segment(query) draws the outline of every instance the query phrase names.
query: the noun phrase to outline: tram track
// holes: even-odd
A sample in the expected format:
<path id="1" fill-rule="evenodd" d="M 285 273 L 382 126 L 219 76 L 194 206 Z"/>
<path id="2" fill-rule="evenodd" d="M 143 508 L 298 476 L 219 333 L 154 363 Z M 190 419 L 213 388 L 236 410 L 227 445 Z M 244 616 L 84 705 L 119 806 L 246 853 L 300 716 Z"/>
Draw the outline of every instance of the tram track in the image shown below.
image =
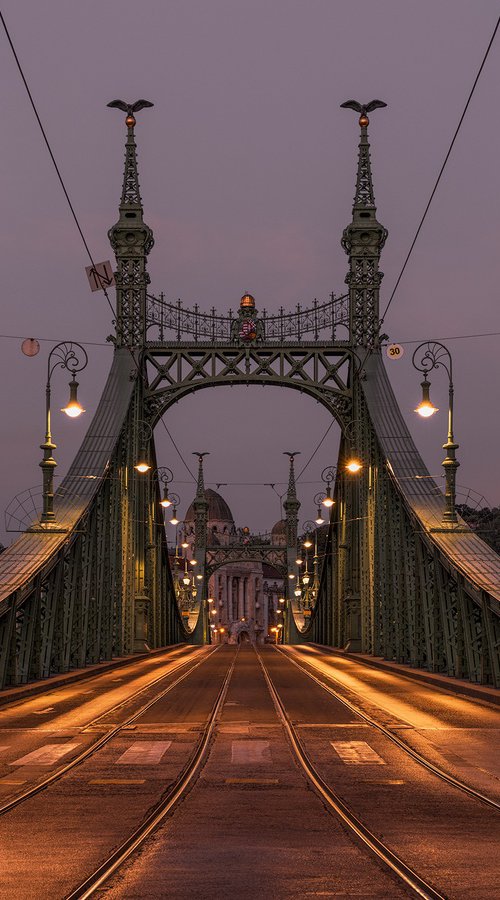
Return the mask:
<path id="1" fill-rule="evenodd" d="M 325 701 L 325 710 L 335 701 L 386 735 L 385 729 L 316 677 L 285 653 L 270 649 L 250 654 L 256 659 L 250 668 L 247 657 L 238 649 L 227 662 L 223 652 L 216 663 L 217 681 L 203 706 L 203 716 L 198 719 L 196 743 L 191 744 L 188 758 L 184 757 L 172 778 L 165 786 L 165 793 L 149 807 L 143 805 L 142 819 L 130 820 L 127 830 L 123 829 L 114 844 L 110 841 L 102 852 L 73 873 L 75 877 L 67 878 L 64 896 L 67 900 L 84 900 L 110 890 L 112 896 L 128 896 L 127 890 L 138 869 L 145 877 L 144 854 L 155 852 L 176 853 L 168 818 L 173 812 L 182 828 L 186 829 L 186 817 L 206 815 L 207 785 L 223 785 L 218 790 L 233 790 L 235 785 L 256 785 L 256 791 L 268 790 L 268 785 L 277 784 L 289 785 L 289 775 L 283 772 L 296 769 L 288 763 L 278 771 L 272 770 L 273 779 L 260 777 L 272 773 L 258 767 L 236 771 L 237 778 L 230 777 L 236 770 L 227 770 L 228 733 L 251 736 L 249 741 L 236 739 L 236 744 L 251 744 L 253 738 L 271 737 L 272 747 L 283 746 L 274 759 L 290 759 L 289 750 L 299 766 L 294 778 L 310 787 L 332 816 L 331 824 L 327 824 L 327 831 L 334 835 L 341 831 L 345 832 L 345 840 L 358 850 L 367 865 L 375 865 L 394 885 L 394 896 L 400 896 L 395 886 L 406 895 L 432 900 L 442 900 L 455 894 L 449 892 L 448 876 L 439 891 L 440 878 L 434 865 L 429 871 L 422 858 L 399 840 L 393 823 L 391 828 L 392 838 L 386 843 L 388 834 L 384 820 L 366 816 L 366 806 L 358 807 L 357 794 L 345 797 L 342 780 L 337 781 L 337 773 L 327 766 L 325 775 L 322 745 L 309 741 L 309 732 L 303 732 L 293 710 L 308 709 L 303 700 L 294 700 L 304 689 L 298 675 L 292 676 L 292 669 L 314 682 L 332 699 Z M 206 660 L 214 655 L 215 649 L 199 661 L 123 723 L 104 736 L 106 743 L 182 682 Z M 249 694 L 242 677 L 244 671 L 249 672 L 261 672 Z M 264 727 L 276 729 L 278 723 L 280 727 L 280 739 L 258 730 Z M 194 696 L 188 682 L 181 690 L 181 696 Z M 344 712 L 340 718 L 333 716 L 333 724 L 340 721 L 342 727 L 346 727 Z M 246 723 L 249 718 L 250 731 L 240 730 L 240 723 Z M 294 663 L 294 667 L 282 666 L 277 659 Z M 105 743 L 101 740 L 88 749 L 94 751 Z M 208 683 L 206 677 L 194 680 L 196 684 Z M 222 817 L 218 806 L 219 823 L 226 820 L 228 812 Z M 235 677 L 231 683 L 237 660 L 241 659 Z M 257 709 L 263 709 L 266 703 L 269 713 L 257 713 Z M 102 820 L 102 828 L 109 819 L 108 811 Z M 77 758 L 63 768 L 73 767 L 78 762 Z M 157 835 L 157 841 L 149 841 L 154 831 Z M 178 699 L 168 701 L 175 709 Z M 115 799 L 112 795 L 110 809 L 114 809 Z M 189 802 L 180 806 L 189 793 Z M 294 685 L 295 694 L 286 693 Z M 299 770 L 305 778 L 305 784 L 298 775 Z M 164 878 L 170 870 L 167 863 Z M 99 773 L 107 777 L 109 770 Z M 257 748 L 264 742 L 257 739 Z M 419 874 L 421 863 L 425 870 Z M 380 891 L 378 881 L 373 884 Z M 111 765 L 117 760 L 111 756 Z M 198 782 L 202 774 L 201 788 Z"/>
<path id="2" fill-rule="evenodd" d="M 314 674 L 307 668 L 296 661 L 293 657 L 276 647 L 277 652 L 283 655 L 297 668 L 353 713 L 363 719 L 368 724 L 380 732 L 426 770 L 455 788 L 481 802 L 491 808 L 500 811 L 500 802 L 482 793 L 471 786 L 449 774 L 434 763 L 424 757 L 390 729 L 378 722 L 369 715 Z M 333 676 L 327 675 L 330 680 L 337 681 Z"/>
<path id="3" fill-rule="evenodd" d="M 126 728 L 131 725 L 155 704 L 164 697 L 214 654 L 218 648 L 216 647 L 211 651 L 198 660 L 162 691 L 149 700 L 122 722 L 111 727 L 108 731 L 75 757 L 34 785 L 0 806 L 0 817 L 14 809 L 35 796 L 62 778 L 68 773 L 91 757 Z M 193 661 L 188 657 L 157 678 L 148 683 L 97 716 L 80 729 L 86 731 L 97 725 L 101 720 L 132 701 L 173 675 L 178 671 Z"/>
<path id="4" fill-rule="evenodd" d="M 125 841 L 76 888 L 67 896 L 65 900 L 85 900 L 95 894 L 104 884 L 139 848 L 186 793 L 204 764 L 210 744 L 228 689 L 237 659 L 236 652 L 228 669 L 194 752 L 164 797 L 156 804 L 143 821 Z"/>
<path id="5" fill-rule="evenodd" d="M 433 888 L 374 834 L 355 814 L 352 810 L 322 777 L 306 751 L 295 727 L 291 721 L 281 698 L 261 655 L 256 653 L 279 719 L 285 731 L 295 757 L 307 778 L 326 805 L 340 818 L 344 826 L 381 862 L 385 865 L 414 896 L 430 900 L 446 900 L 445 896 Z"/>

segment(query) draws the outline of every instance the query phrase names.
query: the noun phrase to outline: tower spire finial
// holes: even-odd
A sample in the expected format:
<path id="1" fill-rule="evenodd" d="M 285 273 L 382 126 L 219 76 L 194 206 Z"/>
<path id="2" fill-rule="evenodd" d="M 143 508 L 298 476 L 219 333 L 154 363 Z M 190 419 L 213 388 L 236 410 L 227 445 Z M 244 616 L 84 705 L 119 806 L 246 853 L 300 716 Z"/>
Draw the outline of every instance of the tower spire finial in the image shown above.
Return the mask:
<path id="1" fill-rule="evenodd" d="M 146 293 L 149 276 L 146 270 L 146 258 L 154 244 L 152 229 L 144 223 L 142 203 L 140 196 L 134 127 L 136 122 L 134 113 L 144 108 L 154 106 L 150 101 L 139 100 L 131 105 L 119 99 L 108 103 L 108 107 L 117 108 L 126 113 L 127 137 L 125 148 L 125 166 L 118 222 L 107 233 L 116 257 L 117 269 L 115 274 L 117 298 L 116 319 L 116 347 L 138 347 L 144 343 L 146 332 Z"/>
<path id="2" fill-rule="evenodd" d="M 146 100 L 139 100 L 131 105 L 121 100 L 115 100 L 107 104 L 109 108 L 117 108 L 126 113 L 127 137 L 125 153 L 125 166 L 120 211 L 124 207 L 133 207 L 138 208 L 142 211 L 142 204 L 139 187 L 136 148 L 134 132 L 136 121 L 134 113 L 144 108 L 152 107 L 153 103 Z"/>
<path id="3" fill-rule="evenodd" d="M 288 451 L 284 451 L 284 455 L 288 456 L 290 461 L 289 470 L 289 477 L 287 495 L 287 501 L 297 501 L 296 487 L 294 467 L 294 458 L 296 455 L 300 455 L 300 451 L 296 451 L 292 452 Z"/>
<path id="4" fill-rule="evenodd" d="M 209 451 L 201 452 L 197 451 L 193 451 L 193 455 L 198 456 L 198 472 L 197 487 L 196 498 L 205 501 L 205 487 L 204 483 L 203 460 L 204 456 L 209 455 Z"/>
<path id="5" fill-rule="evenodd" d="M 206 498 L 205 491 L 203 467 L 203 460 L 204 456 L 209 455 L 208 452 L 193 451 L 193 455 L 198 456 L 198 474 L 196 495 L 193 503 L 195 515 L 195 547 L 198 553 L 203 555 L 207 544 L 207 534 L 208 514 L 209 504 Z"/>
<path id="6" fill-rule="evenodd" d="M 369 122 L 368 113 L 377 108 L 384 108 L 387 104 L 379 100 L 374 100 L 364 105 L 353 99 L 340 104 L 342 108 L 352 109 L 359 113 L 359 123 L 361 131 L 359 147 L 356 186 L 351 222 L 343 232 L 342 245 L 349 258 L 349 271 L 346 277 L 346 282 L 349 286 L 349 323 L 350 339 L 354 344 L 373 349 L 378 348 L 380 327 L 379 318 L 379 285 L 383 276 L 378 267 L 381 252 L 387 236 L 387 230 L 377 221 L 370 158 L 370 148 L 367 129 Z"/>
<path id="7" fill-rule="evenodd" d="M 290 458 L 288 488 L 286 498 L 283 504 L 286 517 L 286 527 L 287 547 L 292 557 L 296 550 L 298 522 L 298 514 L 301 504 L 297 497 L 294 467 L 294 457 L 300 453 L 300 451 L 289 452 L 284 450 L 284 454 Z"/>
<path id="8" fill-rule="evenodd" d="M 388 104 L 379 100 L 373 100 L 365 106 L 354 100 L 350 100 L 341 104 L 341 108 L 350 108 L 360 113 L 359 122 L 361 131 L 359 147 L 357 176 L 353 210 L 370 207 L 375 209 L 375 203 L 370 158 L 370 148 L 367 129 L 369 124 L 369 119 L 367 113 L 377 108 L 385 108 Z"/>

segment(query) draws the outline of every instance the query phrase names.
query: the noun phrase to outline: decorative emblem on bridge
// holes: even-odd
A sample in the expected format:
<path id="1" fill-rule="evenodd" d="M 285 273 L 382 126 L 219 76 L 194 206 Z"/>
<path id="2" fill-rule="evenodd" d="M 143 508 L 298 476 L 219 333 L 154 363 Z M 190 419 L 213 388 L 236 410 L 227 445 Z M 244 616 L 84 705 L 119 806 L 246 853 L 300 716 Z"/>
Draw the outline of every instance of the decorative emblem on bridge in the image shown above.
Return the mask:
<path id="1" fill-rule="evenodd" d="M 264 339 L 264 331 L 263 324 L 256 315 L 255 300 L 252 295 L 247 292 L 241 297 L 237 320 L 234 321 L 233 326 L 232 339 L 245 344 L 249 344 L 255 341 Z"/>

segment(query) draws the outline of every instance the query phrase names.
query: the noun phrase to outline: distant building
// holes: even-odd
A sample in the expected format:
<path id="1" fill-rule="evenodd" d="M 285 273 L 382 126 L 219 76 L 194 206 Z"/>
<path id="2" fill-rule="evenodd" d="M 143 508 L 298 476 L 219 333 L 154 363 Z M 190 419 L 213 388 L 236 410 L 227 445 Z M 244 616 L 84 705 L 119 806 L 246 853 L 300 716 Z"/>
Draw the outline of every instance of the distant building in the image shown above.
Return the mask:
<path id="1" fill-rule="evenodd" d="M 279 572 L 267 563 L 243 560 L 222 566 L 209 578 L 208 595 L 215 601 L 211 606 L 215 611 L 210 623 L 215 625 L 219 638 L 233 644 L 245 641 L 262 644 L 270 633 L 269 629 L 277 624 L 278 597 L 283 596 L 284 582 Z M 252 535 L 247 528 L 237 528 L 229 506 L 221 495 L 211 489 L 206 489 L 203 493 L 208 504 L 207 541 L 209 547 L 239 545 L 263 541 L 278 546 L 286 546 L 286 522 L 282 520 L 276 523 L 270 535 L 264 536 Z M 194 557 L 195 547 L 195 510 L 193 501 L 187 510 L 182 528 L 182 540 L 188 543 L 187 553 Z"/>

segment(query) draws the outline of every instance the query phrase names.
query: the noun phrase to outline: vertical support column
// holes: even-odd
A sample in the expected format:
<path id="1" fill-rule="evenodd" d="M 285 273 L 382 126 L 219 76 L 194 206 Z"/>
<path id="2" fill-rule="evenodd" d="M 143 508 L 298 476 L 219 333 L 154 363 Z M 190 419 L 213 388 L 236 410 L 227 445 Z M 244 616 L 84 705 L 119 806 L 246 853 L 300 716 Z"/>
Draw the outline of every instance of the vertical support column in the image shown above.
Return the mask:
<path id="1" fill-rule="evenodd" d="M 244 594 L 244 579 L 242 575 L 237 578 L 238 592 L 238 610 L 240 619 L 245 616 L 245 608 L 244 603 L 245 599 Z"/>

